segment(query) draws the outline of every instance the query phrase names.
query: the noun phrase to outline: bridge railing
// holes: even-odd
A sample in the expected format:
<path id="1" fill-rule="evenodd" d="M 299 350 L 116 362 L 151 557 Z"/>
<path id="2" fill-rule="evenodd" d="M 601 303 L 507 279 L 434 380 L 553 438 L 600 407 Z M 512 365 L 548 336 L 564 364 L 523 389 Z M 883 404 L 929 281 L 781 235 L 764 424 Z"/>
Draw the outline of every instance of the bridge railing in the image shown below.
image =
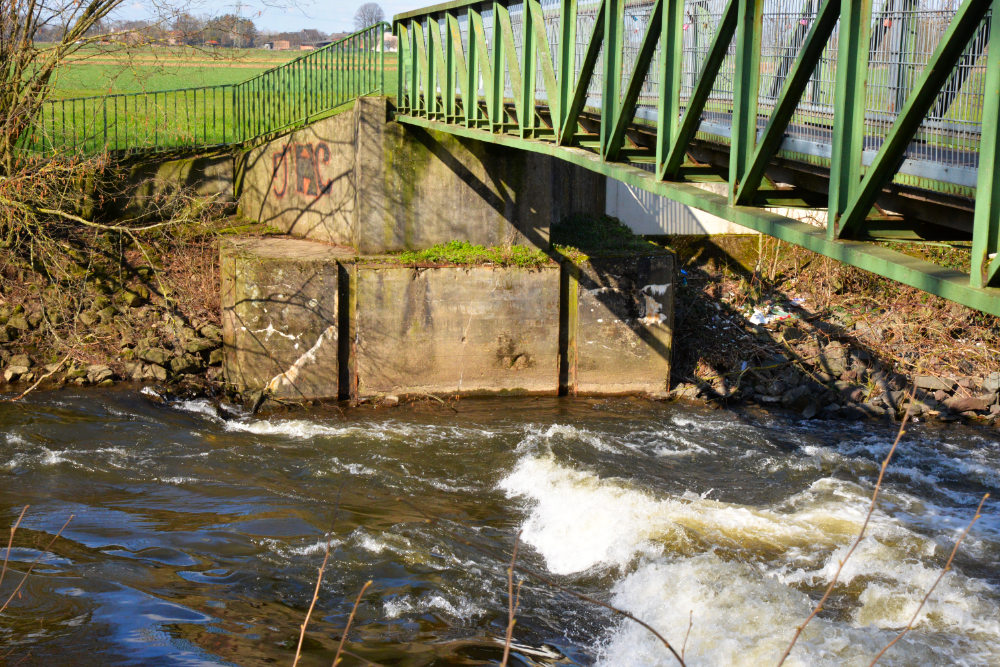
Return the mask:
<path id="1" fill-rule="evenodd" d="M 782 156 L 828 167 L 833 153 L 833 130 L 838 100 L 836 96 L 841 4 L 863 14 L 855 30 L 859 38 L 848 68 L 866 72 L 868 82 L 854 90 L 849 102 L 863 112 L 861 165 L 871 164 L 961 4 L 961 0 L 866 0 L 862 2 L 811 0 L 474 0 L 438 5 L 396 16 L 394 21 L 401 48 L 399 87 L 401 108 L 448 116 L 460 107 L 470 127 L 489 119 L 496 125 L 518 122 L 518 130 L 544 130 L 546 119 L 537 128 L 530 107 L 546 104 L 564 122 L 576 95 L 585 110 L 601 113 L 605 96 L 626 94 L 637 63 L 643 64 L 629 108 L 608 110 L 619 121 L 625 113 L 630 123 L 656 125 L 661 101 L 680 118 L 694 93 L 707 94 L 698 118 L 697 137 L 724 145 L 730 143 L 738 82 L 755 88 L 756 126 L 741 129 L 745 136 L 762 131 L 776 108 L 784 83 L 817 22 L 821 6 L 836 19 L 824 27 L 802 89 L 777 151 Z M 972 36 L 907 148 L 896 182 L 971 197 L 976 186 L 989 22 L 983 11 Z M 741 60 L 737 51 L 741 34 L 754 42 L 756 52 Z M 737 17 L 750 15 L 752 31 L 737 30 Z M 707 91 L 697 91 L 698 86 L 710 74 Z"/>
<path id="2" fill-rule="evenodd" d="M 1000 31 L 1000 0 L 459 0 L 394 16 L 394 29 L 399 39 L 398 120 L 433 126 L 436 122 L 505 136 L 503 142 L 543 151 L 533 139 L 586 150 L 597 156 L 564 151 L 560 154 L 590 168 L 620 174 L 652 190 L 675 192 L 680 200 L 705 202 L 705 208 L 840 258 L 846 255 L 838 239 L 871 238 L 875 200 L 893 183 L 975 199 L 970 273 L 965 279 L 973 291 L 962 291 L 930 265 L 912 273 L 887 267 L 887 261 L 874 250 L 855 262 L 887 275 L 906 275 L 910 284 L 929 285 L 1000 313 L 993 294 L 974 290 L 1000 286 L 1000 169 L 995 168 L 1000 145 L 1000 48 L 990 48 L 991 34 Z M 776 156 L 824 167 L 829 177 L 824 239 L 761 213 L 765 173 Z M 683 180 L 682 166 L 696 137 L 728 152 L 727 206 L 684 189 L 659 187 L 666 182 Z M 650 179 L 619 169 L 622 164 L 643 169 Z M 904 268 L 909 262 L 901 257 L 892 260 Z"/>
<path id="3" fill-rule="evenodd" d="M 180 148 L 210 148 L 240 143 L 304 125 L 365 94 L 383 90 L 385 34 L 389 24 L 374 25 L 236 84 L 49 100 L 43 103 L 35 124 L 23 139 L 26 150 L 48 154 L 89 155 L 105 152 L 163 151 Z"/>

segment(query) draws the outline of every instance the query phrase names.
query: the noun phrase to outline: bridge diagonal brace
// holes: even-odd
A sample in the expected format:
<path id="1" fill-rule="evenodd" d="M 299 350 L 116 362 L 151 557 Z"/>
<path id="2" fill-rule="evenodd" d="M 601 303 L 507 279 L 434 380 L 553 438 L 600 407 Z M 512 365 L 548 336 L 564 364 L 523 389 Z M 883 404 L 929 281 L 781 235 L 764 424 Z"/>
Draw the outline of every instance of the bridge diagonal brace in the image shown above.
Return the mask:
<path id="1" fill-rule="evenodd" d="M 576 84 L 561 126 L 557 144 L 565 146 L 571 144 L 576 133 L 578 118 L 586 102 L 588 88 L 598 61 L 604 32 L 605 10 L 605 3 L 601 2 L 599 6 L 594 25 L 581 65 L 579 78 Z M 563 76 L 569 76 L 569 70 L 562 73 Z"/>
<path id="2" fill-rule="evenodd" d="M 839 220 L 837 236 L 849 236 L 862 227 L 882 188 L 894 175 L 904 158 L 905 152 L 912 138 L 924 120 L 980 23 L 992 0 L 966 0 L 958 9 L 910 95 L 885 139 L 873 162 L 866 172 L 859 188 L 849 202 Z"/>
<path id="3" fill-rule="evenodd" d="M 489 123 L 499 123 L 500 119 L 494 117 L 494 90 L 492 85 L 493 75 L 489 50 L 485 34 L 485 30 L 481 13 L 470 7 L 468 14 L 470 21 L 470 56 L 474 61 L 474 66 L 470 68 L 470 85 L 475 89 L 479 88 L 477 74 L 481 76 L 484 83 L 485 98 Z M 478 90 L 475 95 L 478 105 Z M 476 48 L 471 48 L 474 41 Z"/>
<path id="4" fill-rule="evenodd" d="M 641 42 L 632 73 L 624 95 L 614 114 L 614 125 L 607 144 L 604 157 L 608 160 L 616 160 L 623 145 L 626 132 L 633 118 L 637 102 L 655 52 L 659 38 L 663 11 L 663 0 L 656 0 L 651 10 L 649 22 Z"/>
<path id="5" fill-rule="evenodd" d="M 413 87 L 414 103 L 410 105 L 415 111 L 423 110 L 426 114 L 430 114 L 430 82 L 431 72 L 422 25 L 417 21 L 411 21 L 411 35 L 414 43 L 416 67 L 413 72 Z M 422 70 L 424 74 L 424 94 L 422 99 L 419 94 L 420 79 L 419 74 Z"/>
<path id="6" fill-rule="evenodd" d="M 839 18 L 841 0 L 826 0 L 819 10 L 802 44 L 801 49 L 785 79 L 776 103 L 763 133 L 758 142 L 748 167 L 738 188 L 735 203 L 740 204 L 749 203 L 757 193 L 764 176 L 767 165 L 779 149 L 787 128 Z"/>
<path id="7" fill-rule="evenodd" d="M 408 82 L 406 78 L 406 72 L 413 67 L 411 62 L 409 29 L 405 23 L 401 22 L 396 25 L 398 45 L 397 86 L 397 104 L 399 112 L 408 113 L 412 106 L 412 91 L 408 91 Z"/>
<path id="8" fill-rule="evenodd" d="M 513 29 L 508 8 L 498 2 L 494 2 L 494 11 L 497 18 L 501 37 L 494 33 L 494 39 L 498 46 L 502 40 L 504 57 L 511 86 L 512 96 L 515 101 L 521 100 L 522 92 L 522 78 L 515 45 Z M 499 83 L 497 93 L 502 108 L 505 91 L 505 81 L 502 73 L 495 73 L 496 79 Z M 498 66 L 502 68 L 502 64 L 497 61 Z"/>
<path id="9" fill-rule="evenodd" d="M 440 20 L 433 17 L 428 17 L 428 45 L 434 60 L 433 71 L 430 77 L 431 89 L 430 99 L 432 104 L 428 112 L 429 116 L 447 116 L 449 104 L 449 96 L 453 96 L 454 89 L 449 90 L 447 84 L 449 70 L 446 66 L 448 62 L 446 57 L 441 35 Z M 438 111 L 437 92 L 439 86 L 441 89 L 443 114 Z"/>
<path id="10" fill-rule="evenodd" d="M 447 29 L 450 36 L 455 77 L 457 86 L 461 92 L 463 107 L 475 103 L 476 97 L 475 93 L 471 91 L 466 60 L 463 47 L 458 17 L 450 11 L 447 15 Z"/>
<path id="11" fill-rule="evenodd" d="M 696 86 L 691 95 L 673 141 L 657 171 L 658 180 L 675 179 L 684 159 L 687 148 L 694 137 L 700 124 L 702 113 L 722 64 L 726 56 L 736 28 L 740 0 L 729 0 L 720 19 L 719 25 L 700 73 Z M 666 91 L 666 94 L 677 94 L 672 91 Z"/>
<path id="12" fill-rule="evenodd" d="M 560 105 L 559 90 L 553 63 L 551 51 L 545 29 L 543 12 L 541 7 L 540 0 L 525 0 L 526 9 L 530 4 L 530 24 L 540 61 L 542 77 L 549 102 L 552 108 L 552 114 L 554 118 L 559 117 Z M 532 96 L 535 91 L 531 91 Z"/>

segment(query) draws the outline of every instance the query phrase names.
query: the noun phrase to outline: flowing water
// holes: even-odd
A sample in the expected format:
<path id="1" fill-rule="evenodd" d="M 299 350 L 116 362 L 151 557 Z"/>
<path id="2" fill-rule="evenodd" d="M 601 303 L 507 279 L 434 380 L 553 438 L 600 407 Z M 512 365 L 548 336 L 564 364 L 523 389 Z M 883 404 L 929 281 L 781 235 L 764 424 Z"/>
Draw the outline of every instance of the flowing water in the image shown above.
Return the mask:
<path id="1" fill-rule="evenodd" d="M 619 606 L 655 626 L 679 648 L 692 665 L 775 664 L 797 625 L 808 616 L 863 521 L 879 466 L 896 434 L 892 426 L 790 420 L 631 400 L 514 399 L 427 403 L 393 409 L 306 412 L 256 419 L 246 415 L 224 418 L 206 401 L 157 402 L 133 390 L 40 393 L 19 404 L 0 404 L 0 526 L 12 525 L 24 504 L 30 504 L 11 553 L 12 568 L 0 588 L 0 607 L 34 557 L 41 557 L 18 599 L 0 616 L 0 664 L 290 664 L 328 540 L 331 552 L 303 651 L 303 664 L 330 664 L 362 584 L 373 582 L 358 606 L 344 664 L 497 664 L 502 654 L 508 604 L 506 569 L 516 533 L 523 530 L 518 561 L 564 587 Z M 997 431 L 915 425 L 900 446 L 866 537 L 847 564 L 826 608 L 807 628 L 787 664 L 865 664 L 905 626 L 985 492 L 1000 493 L 1000 438 Z M 1000 664 L 1000 517 L 991 499 L 912 631 L 887 653 L 885 664 Z M 522 585 L 514 635 L 514 664 L 671 665 L 675 661 L 646 629 L 529 576 Z M 44 548 L 71 513 L 74 517 L 50 551 Z"/>

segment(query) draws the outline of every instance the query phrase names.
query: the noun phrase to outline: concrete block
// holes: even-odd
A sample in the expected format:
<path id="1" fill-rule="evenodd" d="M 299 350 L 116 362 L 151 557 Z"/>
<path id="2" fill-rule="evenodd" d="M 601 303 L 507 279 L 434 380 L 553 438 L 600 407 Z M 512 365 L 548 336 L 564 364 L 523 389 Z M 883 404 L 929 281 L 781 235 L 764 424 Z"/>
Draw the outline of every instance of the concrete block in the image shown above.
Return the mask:
<path id="1" fill-rule="evenodd" d="M 568 317 L 571 323 L 575 319 L 575 331 L 571 332 L 568 351 L 569 377 L 563 380 L 577 393 L 596 394 L 648 393 L 655 395 L 663 394 L 668 390 L 672 346 L 674 258 L 671 253 L 646 256 L 592 258 L 578 266 L 567 264 L 572 270 L 570 295 L 575 291 L 575 313 L 570 310 Z"/>
<path id="2" fill-rule="evenodd" d="M 502 392 L 555 394 L 558 390 L 560 268 L 554 264 L 540 269 L 500 268 L 486 266 L 419 269 L 381 265 L 359 265 L 356 269 L 356 294 L 354 362 L 358 397 L 382 394 L 484 394 Z"/>
<path id="3" fill-rule="evenodd" d="M 353 257 L 354 251 L 305 240 L 272 237 L 268 238 L 223 240 L 221 248 L 224 371 L 227 382 L 243 392 L 270 388 L 274 396 L 287 399 L 334 398 L 339 394 L 338 304 L 340 260 Z"/>

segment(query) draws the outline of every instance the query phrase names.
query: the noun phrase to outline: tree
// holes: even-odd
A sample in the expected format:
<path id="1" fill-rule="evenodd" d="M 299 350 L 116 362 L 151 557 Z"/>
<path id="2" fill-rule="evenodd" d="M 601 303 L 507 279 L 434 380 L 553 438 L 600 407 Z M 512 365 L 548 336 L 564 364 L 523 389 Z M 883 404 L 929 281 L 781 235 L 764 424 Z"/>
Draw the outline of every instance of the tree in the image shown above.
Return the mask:
<path id="1" fill-rule="evenodd" d="M 385 15 L 380 5 L 374 2 L 368 2 L 359 7 L 354 16 L 354 25 L 356 30 L 360 30 L 384 21 Z"/>

